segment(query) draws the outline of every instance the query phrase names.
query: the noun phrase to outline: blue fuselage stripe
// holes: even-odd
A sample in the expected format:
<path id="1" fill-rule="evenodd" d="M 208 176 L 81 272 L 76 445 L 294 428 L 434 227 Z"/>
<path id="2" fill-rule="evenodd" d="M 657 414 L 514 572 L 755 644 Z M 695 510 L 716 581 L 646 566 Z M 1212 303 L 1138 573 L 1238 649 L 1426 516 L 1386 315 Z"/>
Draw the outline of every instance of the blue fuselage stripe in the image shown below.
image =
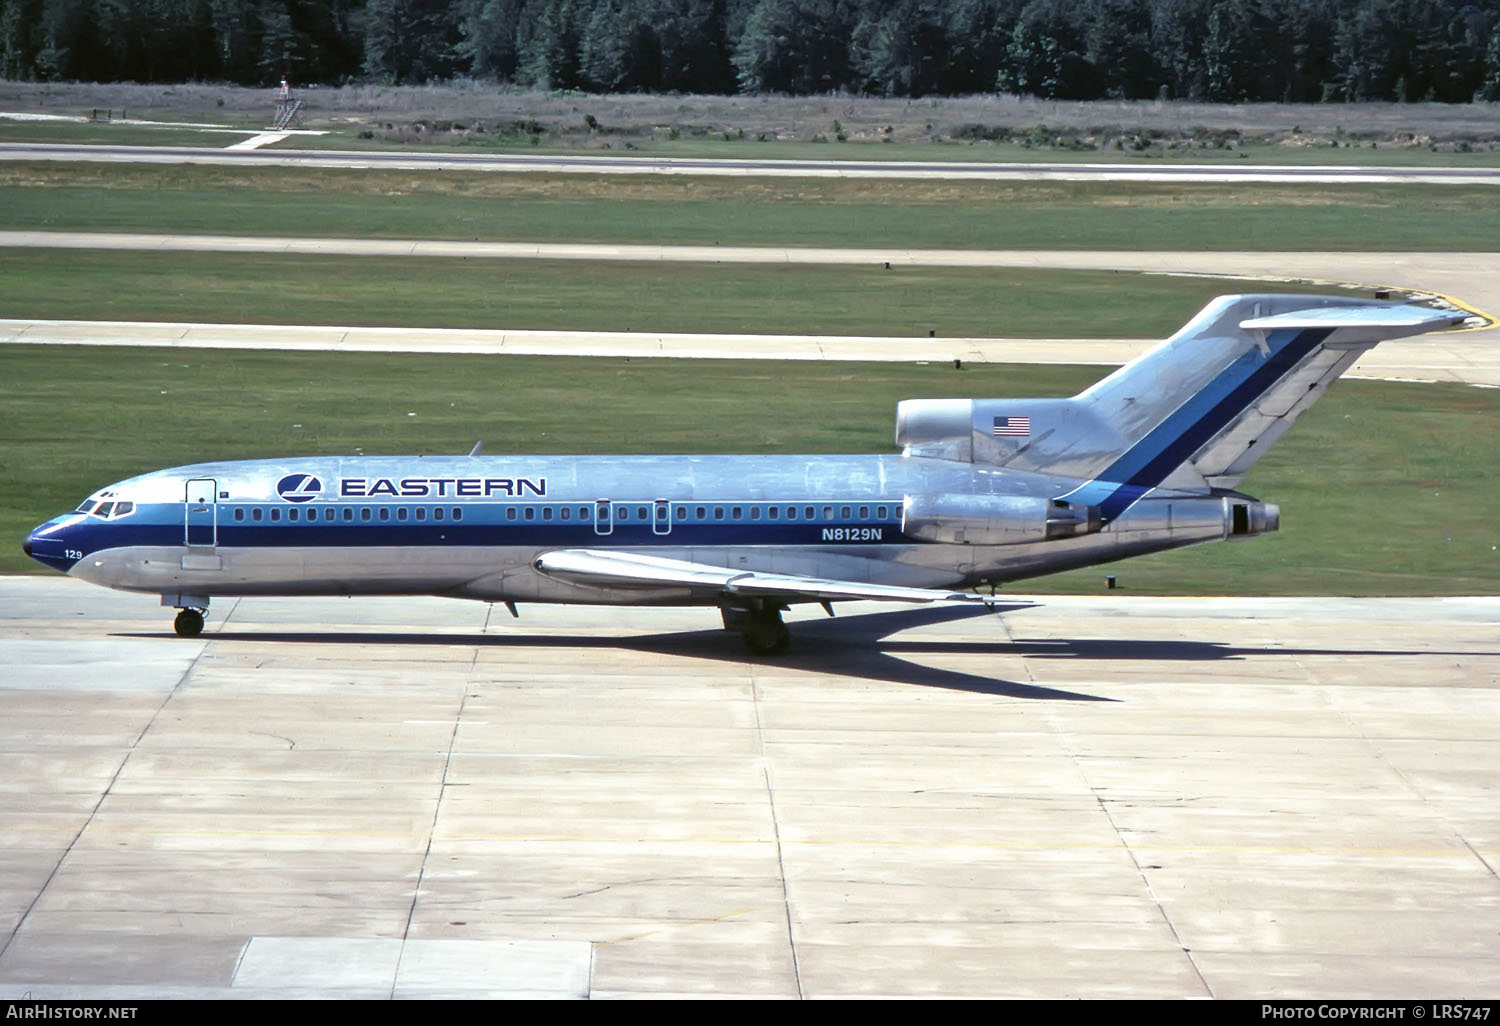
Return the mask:
<path id="1" fill-rule="evenodd" d="M 1144 494 L 1156 487 L 1200 448 L 1247 410 L 1251 404 L 1301 363 L 1331 333 L 1332 329 L 1286 329 L 1269 333 L 1266 343 L 1271 355 L 1263 358 L 1257 349 L 1243 355 L 1145 436 L 1076 494 L 1079 500 L 1098 505 L 1105 522 L 1115 519 Z"/>
<path id="2" fill-rule="evenodd" d="M 267 516 L 272 507 L 287 516 L 288 505 L 274 503 L 220 503 L 217 526 L 206 531 L 204 545 L 215 535 L 218 548 L 314 548 L 476 546 L 544 548 L 602 546 L 872 545 L 915 542 L 901 534 L 900 500 L 886 500 L 887 517 L 775 520 L 764 518 L 674 522 L 660 530 L 649 520 L 616 521 L 604 534 L 596 531 L 592 521 L 540 520 L 539 506 L 536 520 L 506 519 L 507 504 L 467 503 L 462 506 L 462 520 L 418 520 L 396 520 L 397 504 L 356 506 L 354 521 L 343 520 L 342 510 L 350 504 L 300 505 L 297 512 L 311 520 L 269 522 L 249 520 L 249 511 L 258 510 Z M 182 546 L 185 540 L 183 504 L 140 505 L 132 516 L 112 522 L 80 517 L 37 550 L 35 557 L 63 569 L 72 564 L 64 552 L 89 553 L 111 548 Z M 339 510 L 337 520 L 322 520 L 323 509 Z M 232 519 L 236 508 L 247 515 L 243 522 Z M 357 519 L 368 509 L 375 519 Z M 391 519 L 377 519 L 383 507 Z M 585 504 L 568 503 L 575 510 Z"/>

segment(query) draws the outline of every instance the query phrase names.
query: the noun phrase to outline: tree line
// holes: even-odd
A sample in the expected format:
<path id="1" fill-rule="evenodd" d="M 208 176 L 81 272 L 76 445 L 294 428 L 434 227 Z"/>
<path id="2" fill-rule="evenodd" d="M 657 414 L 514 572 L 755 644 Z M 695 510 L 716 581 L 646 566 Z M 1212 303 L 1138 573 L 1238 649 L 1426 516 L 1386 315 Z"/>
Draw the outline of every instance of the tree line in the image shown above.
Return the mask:
<path id="1" fill-rule="evenodd" d="M 549 91 L 820 94 L 833 92 L 908 97 L 1006 92 L 1062 99 L 1108 98 L 1310 102 L 1500 100 L 1500 0 L 0 0 L 0 76 L 14 80 L 275 83 L 283 73 L 299 84 L 369 81 L 403 85 L 468 77 Z"/>

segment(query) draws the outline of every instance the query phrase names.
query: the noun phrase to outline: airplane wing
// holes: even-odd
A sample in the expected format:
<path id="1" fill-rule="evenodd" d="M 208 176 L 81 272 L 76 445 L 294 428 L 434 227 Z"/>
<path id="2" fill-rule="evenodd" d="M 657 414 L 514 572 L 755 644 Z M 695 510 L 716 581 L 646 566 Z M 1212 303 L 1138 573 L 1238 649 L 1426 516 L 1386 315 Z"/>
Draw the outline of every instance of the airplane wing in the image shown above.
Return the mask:
<path id="1" fill-rule="evenodd" d="M 687 561 L 662 558 L 634 552 L 576 549 L 545 552 L 532 562 L 537 571 L 571 583 L 601 587 L 626 588 L 687 587 L 719 592 L 727 596 L 798 598 L 819 601 L 875 600 L 923 603 L 939 601 L 984 602 L 980 596 L 973 594 L 732 569 Z"/>

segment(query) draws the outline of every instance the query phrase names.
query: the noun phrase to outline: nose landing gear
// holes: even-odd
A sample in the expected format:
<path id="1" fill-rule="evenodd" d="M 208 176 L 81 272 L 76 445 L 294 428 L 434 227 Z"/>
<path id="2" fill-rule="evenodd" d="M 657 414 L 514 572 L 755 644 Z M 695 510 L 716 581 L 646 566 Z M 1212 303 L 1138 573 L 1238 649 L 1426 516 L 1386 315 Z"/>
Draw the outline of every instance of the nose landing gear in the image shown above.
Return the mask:
<path id="1" fill-rule="evenodd" d="M 204 627 L 205 615 L 209 606 L 209 600 L 207 596 L 170 593 L 161 595 L 161 605 L 174 607 L 179 610 L 173 625 L 175 633 L 181 637 L 192 638 L 200 635 Z"/>
<path id="2" fill-rule="evenodd" d="M 203 613 L 195 609 L 181 609 L 174 621 L 174 629 L 177 635 L 189 638 L 196 637 L 201 634 L 204 624 L 204 618 Z"/>

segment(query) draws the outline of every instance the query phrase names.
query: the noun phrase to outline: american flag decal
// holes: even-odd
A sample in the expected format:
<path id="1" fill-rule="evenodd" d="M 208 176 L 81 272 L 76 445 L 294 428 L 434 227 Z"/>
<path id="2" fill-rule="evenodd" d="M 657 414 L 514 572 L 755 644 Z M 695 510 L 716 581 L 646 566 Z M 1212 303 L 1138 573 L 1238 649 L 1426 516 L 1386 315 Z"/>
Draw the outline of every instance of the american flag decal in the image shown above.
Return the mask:
<path id="1" fill-rule="evenodd" d="M 995 417 L 993 421 L 993 436 L 998 437 L 1029 437 L 1031 426 L 1029 416 L 1010 416 L 1008 417 Z"/>

